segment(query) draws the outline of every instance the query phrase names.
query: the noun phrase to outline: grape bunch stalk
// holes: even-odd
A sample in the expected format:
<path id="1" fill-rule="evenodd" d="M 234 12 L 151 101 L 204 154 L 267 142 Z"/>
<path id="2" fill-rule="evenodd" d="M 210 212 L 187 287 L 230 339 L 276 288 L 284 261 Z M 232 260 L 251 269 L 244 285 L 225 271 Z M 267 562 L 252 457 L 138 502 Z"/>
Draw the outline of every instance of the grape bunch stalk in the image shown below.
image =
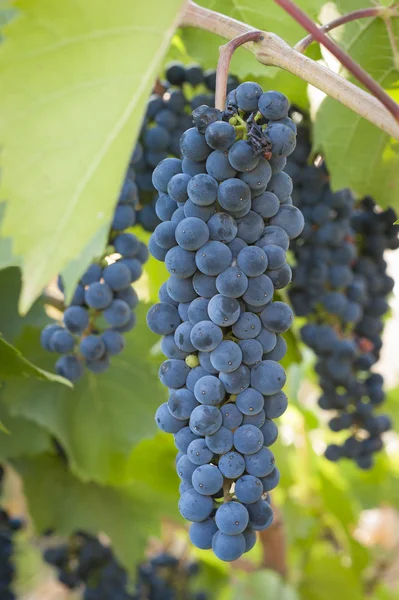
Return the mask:
<path id="1" fill-rule="evenodd" d="M 317 167 L 307 162 L 311 151 L 308 129 L 304 123 L 298 130 L 298 145 L 290 158 L 288 168 L 295 183 L 294 202 L 303 212 L 307 224 L 293 247 L 296 263 L 293 273 L 293 283 L 289 293 L 295 313 L 308 320 L 301 330 L 303 341 L 314 350 L 317 356 L 316 370 L 322 392 L 319 401 L 320 408 L 336 412 L 329 422 L 330 429 L 334 432 L 350 431 L 350 435 L 341 445 L 332 444 L 327 447 L 325 455 L 331 461 L 347 458 L 353 459 L 361 469 L 370 469 L 373 464 L 373 455 L 383 447 L 381 435 L 391 427 L 391 421 L 387 415 L 379 414 L 378 410 L 385 398 L 382 376 L 370 370 L 378 359 L 382 344 L 381 335 L 383 327 L 382 318 L 389 308 L 385 297 L 392 291 L 393 281 L 387 274 L 383 255 L 385 250 L 398 248 L 398 228 L 393 225 L 396 216 L 393 210 L 379 211 L 371 199 L 366 199 L 357 204 L 349 189 L 333 193 L 330 188 L 328 173 L 323 162 Z"/>
<path id="2" fill-rule="evenodd" d="M 45 327 L 41 334 L 41 345 L 45 350 L 63 355 L 56 362 L 56 372 L 71 381 L 77 381 L 83 376 L 85 366 L 89 371 L 97 374 L 106 371 L 110 364 L 110 358 L 123 351 L 125 344 L 123 334 L 134 328 L 136 321 L 134 310 L 138 303 L 138 296 L 132 285 L 142 275 L 142 267 L 149 257 L 147 246 L 132 233 L 125 231 L 135 223 L 135 206 L 137 202 L 137 187 L 128 173 L 123 185 L 114 214 L 107 246 L 103 256 L 97 261 L 92 263 L 81 278 L 75 290 L 70 304 L 63 313 L 63 324 L 52 324 Z M 140 146 L 137 146 L 130 165 L 134 164 L 141 152 Z M 62 277 L 58 278 L 58 287 L 63 291 Z"/>
<path id="3" fill-rule="evenodd" d="M 193 125 L 181 137 L 182 160 L 171 158 L 164 159 L 154 170 L 153 183 L 159 194 L 158 204 L 162 207 L 163 222 L 155 229 L 149 244 L 150 252 L 165 264 L 170 276 L 159 292 L 160 302 L 152 307 L 147 316 L 148 328 L 163 337 L 160 347 L 167 358 L 159 370 L 160 381 L 169 389 L 169 398 L 156 412 L 156 422 L 161 430 L 173 434 L 178 451 L 177 471 L 181 480 L 179 510 L 183 517 L 192 522 L 189 535 L 192 543 L 203 550 L 212 548 L 217 557 L 225 561 L 235 560 L 255 545 L 257 531 L 269 527 L 274 517 L 267 493 L 279 482 L 279 472 L 270 448 L 278 434 L 274 419 L 282 415 L 287 406 L 287 398 L 282 389 L 286 380 L 285 371 L 279 363 L 287 351 L 283 335 L 293 322 L 293 312 L 287 304 L 273 300 L 275 290 L 283 289 L 291 280 L 291 270 L 286 261 L 289 242 L 300 234 L 304 225 L 302 213 L 291 204 L 292 180 L 282 169 L 296 144 L 296 125 L 288 116 L 289 104 L 286 96 L 274 91 L 264 92 L 256 82 L 245 82 L 228 94 L 225 112 L 203 105 L 193 110 Z"/>
<path id="4" fill-rule="evenodd" d="M 214 69 L 203 70 L 200 65 L 194 64 L 186 66 L 179 62 L 173 62 L 166 66 L 165 80 L 160 81 L 147 103 L 147 107 L 141 128 L 139 143 L 143 151 L 141 156 L 134 166 L 136 182 L 140 198 L 140 203 L 137 209 L 137 220 L 145 230 L 152 232 L 159 223 L 163 220 L 162 203 L 157 203 L 158 194 L 152 183 L 152 173 L 155 167 L 164 159 L 168 157 L 180 157 L 180 139 L 183 133 L 192 126 L 191 111 L 202 105 L 214 106 L 215 101 L 216 73 Z M 230 75 L 228 81 L 227 88 L 228 92 L 239 84 L 236 76 Z"/>

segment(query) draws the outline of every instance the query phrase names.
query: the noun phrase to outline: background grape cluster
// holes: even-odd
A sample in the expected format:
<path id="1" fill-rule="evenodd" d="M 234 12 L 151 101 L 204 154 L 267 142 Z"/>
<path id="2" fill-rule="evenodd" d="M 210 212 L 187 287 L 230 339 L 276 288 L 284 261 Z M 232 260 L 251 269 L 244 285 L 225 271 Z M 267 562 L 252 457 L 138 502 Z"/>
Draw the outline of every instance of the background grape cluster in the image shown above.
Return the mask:
<path id="1" fill-rule="evenodd" d="M 275 290 L 283 289 L 291 280 L 291 270 L 285 259 L 290 240 L 299 235 L 304 225 L 302 213 L 291 203 L 292 180 L 282 169 L 296 142 L 296 126 L 288 116 L 289 103 L 286 97 L 277 92 L 264 92 L 257 83 L 246 82 L 229 93 L 224 113 L 204 105 L 193 110 L 193 126 L 182 135 L 180 144 L 183 159 L 164 159 L 153 172 L 153 184 L 160 194 L 156 205 L 162 208 L 163 222 L 157 226 L 150 240 L 150 251 L 159 260 L 164 261 L 170 277 L 160 290 L 160 303 L 151 308 L 146 318 L 151 331 L 164 336 L 160 346 L 167 358 L 158 371 L 161 381 L 170 390 L 169 401 L 158 408 L 156 419 L 159 429 L 174 434 L 178 450 L 177 471 L 181 480 L 179 510 L 191 522 L 190 539 L 200 549 L 213 549 L 218 558 L 227 561 L 235 560 L 255 545 L 257 531 L 267 528 L 274 518 L 267 493 L 278 484 L 279 473 L 269 447 L 277 439 L 277 428 L 273 420 L 285 411 L 288 399 L 282 391 L 286 374 L 278 361 L 285 356 L 286 344 L 282 335 L 291 325 L 293 314 L 288 304 L 273 300 Z"/>
<path id="2" fill-rule="evenodd" d="M 134 583 L 127 572 L 119 563 L 115 557 L 111 548 L 105 545 L 96 537 L 79 530 L 64 543 L 52 543 L 51 536 L 47 538 L 49 542 L 48 547 L 44 552 L 44 560 L 56 569 L 59 581 L 68 588 L 72 590 L 83 589 L 82 600 L 207 600 L 207 595 L 202 592 L 192 592 L 193 584 L 200 569 L 199 564 L 183 558 L 180 559 L 168 552 L 159 553 L 147 561 L 138 565 Z"/>
<path id="3" fill-rule="evenodd" d="M 74 292 L 72 300 L 63 313 L 63 325 L 53 324 L 44 327 L 41 336 L 42 347 L 51 352 L 62 354 L 56 364 L 56 372 L 72 381 L 77 381 L 83 375 L 85 367 L 94 373 L 101 373 L 108 369 L 110 364 L 110 357 L 117 355 L 124 349 L 124 339 L 122 334 L 134 328 L 136 321 L 134 310 L 138 303 L 138 296 L 131 284 L 139 279 L 142 273 L 142 266 L 149 257 L 147 246 L 131 233 L 124 231 L 135 223 L 135 205 L 137 201 L 137 189 L 133 180 L 127 179 L 123 185 L 113 218 L 107 248 L 99 261 L 92 263 L 82 277 Z M 62 278 L 59 278 L 58 285 L 63 290 Z"/>
<path id="4" fill-rule="evenodd" d="M 14 539 L 15 533 L 22 528 L 23 522 L 19 519 L 10 517 L 7 511 L 0 508 L 0 598 L 3 600 L 16 600 L 17 597 L 13 590 L 13 584 L 15 572 L 14 559 L 15 555 L 14 552 L 15 548 Z M 0 496 L 1 496 L 4 473 L 4 468 L 0 464 Z"/>
<path id="5" fill-rule="evenodd" d="M 358 203 L 348 189 L 333 193 L 330 188 L 328 173 L 323 163 L 318 166 L 308 162 L 312 158 L 308 127 L 304 124 L 299 128 L 297 148 L 290 158 L 288 169 L 295 182 L 294 202 L 303 211 L 306 225 L 293 247 L 296 261 L 292 285 L 289 293 L 295 313 L 308 320 L 301 330 L 302 338 L 317 354 L 316 370 L 322 392 L 319 402 L 320 408 L 337 411 L 328 424 L 333 432 L 349 429 L 351 434 L 341 445 L 333 444 L 326 449 L 326 457 L 334 461 L 344 457 L 354 459 L 359 467 L 367 469 L 373 465 L 373 454 L 382 448 L 381 434 L 390 427 L 390 418 L 377 412 L 385 397 L 382 376 L 370 370 L 379 358 L 382 342 L 383 317 L 388 310 L 387 295 L 392 291 L 394 282 L 386 273 L 386 263 L 383 257 L 385 249 L 395 249 L 399 245 L 397 228 L 393 224 L 397 218 L 393 210 L 379 211 L 370 197 Z"/>

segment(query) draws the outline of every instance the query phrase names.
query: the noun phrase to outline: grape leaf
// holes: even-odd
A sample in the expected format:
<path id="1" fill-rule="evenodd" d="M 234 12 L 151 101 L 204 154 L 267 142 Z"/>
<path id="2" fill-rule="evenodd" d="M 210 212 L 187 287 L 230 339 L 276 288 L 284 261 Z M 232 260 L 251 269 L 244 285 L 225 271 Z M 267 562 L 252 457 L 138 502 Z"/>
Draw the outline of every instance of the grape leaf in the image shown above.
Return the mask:
<path id="1" fill-rule="evenodd" d="M 85 483 L 76 478 L 59 458 L 44 455 L 28 459 L 18 459 L 12 462 L 24 479 L 24 491 L 27 498 L 29 510 L 39 533 L 52 527 L 61 535 L 68 535 L 80 529 L 93 534 L 103 532 L 111 539 L 115 553 L 128 569 L 133 569 L 144 553 L 148 537 L 159 530 L 160 515 L 174 515 L 173 504 L 159 498 L 151 489 L 141 482 L 136 482 L 128 487 L 112 488 L 91 483 Z"/>
<path id="2" fill-rule="evenodd" d="M 50 437 L 46 431 L 34 423 L 23 418 L 11 416 L 6 406 L 0 400 L 0 419 L 7 433 L 0 432 L 0 460 L 11 459 L 23 456 L 31 456 L 43 453 L 51 450 L 51 441 Z"/>
<path id="3" fill-rule="evenodd" d="M 4 379 L 23 378 L 24 380 L 34 377 L 42 381 L 46 381 L 63 384 L 71 389 L 74 386 L 66 379 L 38 367 L 25 358 L 19 350 L 10 344 L 0 335 L 0 378 Z"/>
<path id="4" fill-rule="evenodd" d="M 13 254 L 23 263 L 23 288 L 20 301 L 21 310 L 25 312 L 50 279 L 67 266 L 68 262 L 81 254 L 87 243 L 101 229 L 102 234 L 86 254 L 72 283 L 76 282 L 92 256 L 101 253 L 119 189 L 153 82 L 174 30 L 182 0 L 159 1 L 117 0 L 111 3 L 87 0 L 83 3 L 67 2 L 60 3 L 49 0 L 20 0 L 15 4 L 20 15 L 4 27 L 5 41 L 0 47 L 0 114 L 7 117 L 0 120 L 1 160 L 0 200 L 7 202 L 0 235 L 13 238 Z"/>
<path id="5" fill-rule="evenodd" d="M 334 600 L 338 597 L 346 598 L 350 598 L 354 600 L 362 600 L 364 597 L 362 589 L 360 574 L 353 569 L 344 566 L 339 555 L 333 555 L 329 547 L 326 543 L 318 543 L 313 546 L 311 556 L 306 562 L 303 573 L 300 590 L 301 596 L 307 600 Z"/>
<path id="6" fill-rule="evenodd" d="M 45 312 L 42 304 L 39 300 L 34 304 L 28 314 L 23 317 L 19 315 L 17 307 L 21 288 L 21 273 L 18 268 L 12 267 L 6 269 L 0 270 L 0 289 L 3 291 L 0 295 L 0 332 L 8 342 L 13 343 L 16 338 L 20 335 L 24 327 L 28 325 L 43 327 L 50 321 Z"/>
<path id="7" fill-rule="evenodd" d="M 288 43 L 293 45 L 307 33 L 281 8 L 272 2 L 259 2 L 259 0 L 209 0 L 203 0 L 199 3 L 205 7 L 244 22 L 255 28 L 275 33 L 280 36 Z M 182 38 L 186 46 L 188 54 L 207 68 L 216 68 L 219 46 L 226 41 L 210 33 L 193 28 L 183 29 Z M 256 77 L 263 76 L 273 77 L 277 74 L 277 70 L 265 66 L 257 61 L 253 55 L 244 49 L 238 49 L 234 54 L 231 65 L 231 72 L 242 78 L 247 78 L 250 74 Z M 325 2 L 321 0 L 306 0 L 300 5 L 312 18 L 316 18 L 320 9 Z"/>
<path id="8" fill-rule="evenodd" d="M 129 459 L 133 447 L 142 439 L 153 435 L 156 430 L 154 415 L 157 406 L 164 401 L 165 392 L 157 378 L 157 360 L 148 353 L 158 338 L 146 328 L 145 314 L 148 307 L 141 305 L 137 312 L 137 324 L 134 330 L 126 335 L 126 347 L 121 355 L 113 358 L 111 367 L 105 374 L 97 375 L 87 372 L 82 380 L 76 383 L 73 390 L 47 383 L 18 380 L 4 390 L 4 399 L 12 415 L 24 417 L 37 423 L 57 438 L 65 450 L 73 472 L 84 480 L 89 479 L 102 483 L 120 484 L 130 480 Z M 31 329 L 25 331 L 17 345 L 28 356 L 38 364 L 51 369 L 57 356 L 41 350 L 38 339 L 40 333 Z"/>
<path id="9" fill-rule="evenodd" d="M 268 570 L 262 570 L 256 572 L 241 574 L 234 587 L 234 591 L 233 600 L 251 600 L 255 598 L 260 598 L 264 597 L 265 590 L 267 590 L 267 600 L 299 600 L 298 595 L 294 588 L 284 582 L 278 574 Z"/>
<path id="10" fill-rule="evenodd" d="M 359 196 L 370 195 L 382 206 L 391 206 L 399 208 L 399 179 L 397 175 L 399 167 L 399 143 L 362 118 L 332 99 L 327 97 L 319 106 L 314 126 L 314 147 L 323 150 L 330 173 L 332 186 L 334 190 L 350 186 Z M 363 66 L 388 92 L 395 100 L 399 100 L 398 86 L 399 82 L 399 73 L 394 67 L 388 36 L 383 23 L 375 19 L 356 24 L 356 29 L 349 28 L 347 32 L 340 32 L 340 42 L 353 58 Z M 393 27 L 397 36 L 399 32 L 399 23 L 395 22 Z"/>

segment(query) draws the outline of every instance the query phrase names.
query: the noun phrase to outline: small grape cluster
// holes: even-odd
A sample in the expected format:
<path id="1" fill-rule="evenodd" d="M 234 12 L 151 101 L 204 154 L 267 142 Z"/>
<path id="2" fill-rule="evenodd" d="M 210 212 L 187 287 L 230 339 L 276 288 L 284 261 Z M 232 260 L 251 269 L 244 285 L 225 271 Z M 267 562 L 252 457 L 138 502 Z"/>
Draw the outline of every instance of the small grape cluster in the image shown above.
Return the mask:
<path id="1" fill-rule="evenodd" d="M 235 560 L 255 545 L 256 531 L 268 528 L 274 516 L 266 494 L 279 482 L 279 472 L 270 448 L 278 434 L 274 419 L 282 415 L 287 406 L 287 397 L 282 391 L 286 378 L 284 368 L 277 362 L 285 356 L 286 343 L 282 335 L 291 325 L 294 313 L 286 303 L 273 301 L 274 291 L 284 288 L 291 280 L 291 270 L 286 261 L 289 242 L 300 234 L 304 225 L 303 216 L 291 201 L 292 180 L 282 169 L 296 144 L 295 125 L 287 116 L 289 107 L 288 99 L 279 92 L 264 92 L 258 84 L 247 81 L 228 94 L 225 112 L 203 105 L 193 111 L 193 126 L 181 138 L 182 160 L 167 158 L 153 172 L 153 183 L 159 194 L 157 206 L 163 221 L 154 231 L 149 244 L 150 252 L 159 260 L 164 261 L 170 277 L 160 290 L 160 302 L 150 309 L 147 318 L 149 329 L 163 337 L 160 347 L 168 359 L 160 366 L 159 377 L 170 393 L 168 401 L 160 406 L 156 414 L 156 422 L 161 430 L 173 434 L 178 451 L 177 471 L 181 480 L 179 508 L 181 515 L 191 522 L 190 539 L 199 549 L 213 549 L 217 557 L 226 561 Z"/>
<path id="2" fill-rule="evenodd" d="M 190 112 L 201 105 L 215 106 L 216 71 L 212 69 L 203 71 L 200 66 L 195 64 L 186 66 L 178 61 L 167 65 L 165 74 L 166 80 L 160 82 L 149 99 L 140 134 L 140 144 L 143 149 L 143 154 L 135 165 L 135 177 L 140 197 L 140 209 L 137 214 L 138 221 L 145 230 L 152 232 L 162 219 L 162 206 L 156 204 L 158 194 L 152 183 L 152 173 L 155 167 L 164 159 L 168 157 L 180 157 L 180 139 L 185 130 L 191 128 L 192 124 Z M 238 79 L 230 74 L 228 82 L 228 92 L 238 85 Z"/>
<path id="3" fill-rule="evenodd" d="M 197 563 L 180 560 L 174 556 L 165 552 L 157 555 L 137 567 L 137 574 L 134 586 L 130 582 L 128 574 L 116 559 L 110 547 L 106 546 L 96 537 L 83 532 L 76 532 L 66 543 L 50 547 L 44 552 L 44 560 L 57 569 L 59 581 L 69 589 L 74 590 L 84 586 L 83 600 L 206 600 L 207 596 L 204 592 L 190 593 L 191 581 L 198 573 L 200 568 Z"/>
<path id="4" fill-rule="evenodd" d="M 110 357 L 119 354 L 124 348 L 125 342 L 122 334 L 134 328 L 136 320 L 134 310 L 138 303 L 138 296 L 131 284 L 139 279 L 142 273 L 142 266 L 149 258 L 148 248 L 134 234 L 124 231 L 134 224 L 135 216 L 134 208 L 137 197 L 137 189 L 133 180 L 128 178 L 124 184 L 115 211 L 106 252 L 99 262 L 92 263 L 82 277 L 74 292 L 70 305 L 65 310 L 63 316 L 63 325 L 53 324 L 46 326 L 41 333 L 41 345 L 45 350 L 63 355 L 56 363 L 56 372 L 73 382 L 81 378 L 84 372 L 84 366 L 94 373 L 101 373 L 107 370 L 110 364 Z M 63 291 L 62 278 L 58 279 L 58 287 Z"/>
<path id="5" fill-rule="evenodd" d="M 384 399 L 383 379 L 379 374 L 370 372 L 371 367 L 377 362 L 381 346 L 382 318 L 388 309 L 386 296 L 392 289 L 393 281 L 386 273 L 386 264 L 383 258 L 384 249 L 398 246 L 397 231 L 392 224 L 396 217 L 392 210 L 378 213 L 372 200 L 362 201 L 356 209 L 354 197 L 348 189 L 333 193 L 330 188 L 328 174 L 324 164 L 317 166 L 307 164 L 310 148 L 307 128 L 303 125 L 299 130 L 299 142 L 288 166 L 295 183 L 294 203 L 302 210 L 306 223 L 304 230 L 293 246 L 296 262 L 293 274 L 293 284 L 289 293 L 295 313 L 308 319 L 301 331 L 303 341 L 317 353 L 316 370 L 322 392 L 319 402 L 321 409 L 338 411 L 328 424 L 333 432 L 339 432 L 349 429 L 351 434 L 342 445 L 332 444 L 327 447 L 326 457 L 333 461 L 344 457 L 354 459 L 360 468 L 369 469 L 373 463 L 373 454 L 382 448 L 381 434 L 390 428 L 390 420 L 386 415 L 374 414 Z"/>
<path id="6" fill-rule="evenodd" d="M 15 533 L 22 528 L 23 522 L 19 519 L 11 518 L 6 510 L 0 509 L 0 596 L 1 600 L 16 600 L 17 597 L 12 589 L 15 572 L 15 567 L 13 562 L 14 546 L 13 538 Z M 0 487 L 1 487 L 4 471 L 0 464 Z"/>

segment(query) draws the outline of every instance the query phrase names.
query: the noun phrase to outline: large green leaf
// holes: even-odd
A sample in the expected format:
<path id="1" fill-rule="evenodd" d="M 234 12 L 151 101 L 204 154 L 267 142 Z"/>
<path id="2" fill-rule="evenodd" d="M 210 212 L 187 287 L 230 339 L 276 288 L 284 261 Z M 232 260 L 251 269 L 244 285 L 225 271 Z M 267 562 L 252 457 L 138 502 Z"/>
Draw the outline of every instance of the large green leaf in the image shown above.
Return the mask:
<path id="1" fill-rule="evenodd" d="M 299 600 L 295 589 L 283 581 L 280 576 L 272 571 L 263 570 L 261 571 L 253 572 L 242 574 L 234 586 L 233 600 L 257 600 L 263 598 L 270 600 Z"/>
<path id="2" fill-rule="evenodd" d="M 303 578 L 300 590 L 301 596 L 307 600 L 335 600 L 338 598 L 356 600 L 363 600 L 364 596 L 361 584 L 360 574 L 353 569 L 344 565 L 341 557 L 332 553 L 328 545 L 323 543 L 319 543 L 314 545 L 303 572 Z"/>
<path id="3" fill-rule="evenodd" d="M 135 329 L 126 336 L 126 348 L 120 356 L 114 358 L 110 369 L 102 375 L 86 374 L 73 390 L 47 383 L 18 380 L 4 390 L 4 399 L 13 415 L 24 417 L 38 423 L 58 439 L 68 455 L 72 470 L 83 479 L 89 479 L 102 483 L 113 483 L 118 485 L 132 478 L 129 472 L 129 457 L 134 446 L 142 439 L 153 435 L 156 430 L 154 415 L 156 408 L 163 400 L 164 391 L 158 381 L 155 364 L 148 352 L 158 338 L 146 328 L 145 317 L 146 307 L 142 305 L 138 312 L 138 323 Z M 23 335 L 18 345 L 34 362 L 50 369 L 56 357 L 40 349 L 38 335 L 28 331 Z"/>
<path id="4" fill-rule="evenodd" d="M 20 304 L 21 310 L 26 311 L 52 276 L 66 267 L 69 261 L 81 255 L 87 244 L 101 230 L 102 234 L 91 247 L 74 276 L 75 282 L 93 255 L 101 253 L 119 188 L 140 123 L 146 101 L 175 27 L 182 0 L 157 1 L 115 0 L 111 3 L 104 0 L 90 0 L 80 3 L 69 0 L 59 3 L 52 0 L 17 0 L 18 17 L 5 27 L 5 41 L 0 47 L 0 113 L 1 177 L 0 200 L 8 202 L 1 230 L 2 237 L 13 237 L 13 254 L 23 260 L 23 289 Z"/>
<path id="5" fill-rule="evenodd" d="M 8 341 L 13 343 L 16 338 L 21 334 L 24 326 L 29 325 L 40 327 L 44 327 L 49 321 L 41 302 L 36 302 L 25 317 L 21 317 L 18 312 L 18 303 L 21 287 L 21 274 L 18 268 L 14 267 L 0 270 L 0 287 L 1 291 L 0 298 L 0 333 Z"/>
<path id="6" fill-rule="evenodd" d="M 38 367 L 25 358 L 19 350 L 7 342 L 4 338 L 0 336 L 0 379 L 12 379 L 20 377 L 26 379 L 31 377 L 35 377 L 41 381 L 45 381 L 61 383 L 68 387 L 72 387 L 71 382 L 59 376 Z"/>
<path id="7" fill-rule="evenodd" d="M 128 569 L 133 569 L 136 563 L 144 554 L 148 537 L 158 531 L 160 515 L 171 514 L 171 507 L 164 499 L 160 498 L 144 484 L 136 483 L 128 487 L 116 489 L 91 483 L 84 483 L 72 475 L 65 464 L 55 457 L 42 456 L 29 459 L 18 459 L 13 463 L 23 478 L 25 494 L 27 498 L 29 510 L 39 533 L 52 527 L 61 535 L 67 535 L 79 529 L 95 534 L 102 532 L 110 537 L 116 554 Z"/>
<path id="8" fill-rule="evenodd" d="M 359 196 L 370 195 L 382 206 L 399 206 L 399 179 L 397 175 L 399 167 L 399 143 L 365 120 L 331 98 L 326 98 L 318 109 L 314 130 L 314 146 L 323 150 L 330 173 L 333 189 L 351 187 Z M 392 53 L 385 27 L 381 20 L 374 19 L 352 24 L 339 33 L 339 42 L 391 95 L 395 100 L 399 100 L 398 88 L 399 82 L 399 74 L 393 63 Z M 393 25 L 397 37 L 399 33 L 399 24 L 397 19 Z"/>
<path id="9" fill-rule="evenodd" d="M 32 422 L 20 417 L 12 417 L 4 404 L 0 401 L 0 420 L 9 433 L 4 433 L 0 431 L 0 460 L 16 458 L 23 456 L 32 456 L 46 452 L 51 450 L 51 440 L 49 435 L 43 428 Z"/>
<path id="10" fill-rule="evenodd" d="M 272 2 L 261 2 L 257 0 L 242 0 L 238 1 L 222 0 L 201 0 L 200 4 L 206 7 L 244 22 L 255 28 L 272 32 L 280 36 L 288 43 L 293 45 L 305 35 L 304 30 L 281 8 Z M 226 41 L 215 35 L 192 28 L 184 29 L 182 36 L 187 48 L 188 54 L 209 68 L 216 68 L 219 46 Z M 231 65 L 231 72 L 243 78 L 248 78 L 248 75 L 272 77 L 277 74 L 276 70 L 265 66 L 258 62 L 252 54 L 243 49 L 238 49 L 233 58 Z M 321 0 L 304 0 L 300 5 L 312 18 L 316 18 L 320 9 L 325 2 Z"/>

